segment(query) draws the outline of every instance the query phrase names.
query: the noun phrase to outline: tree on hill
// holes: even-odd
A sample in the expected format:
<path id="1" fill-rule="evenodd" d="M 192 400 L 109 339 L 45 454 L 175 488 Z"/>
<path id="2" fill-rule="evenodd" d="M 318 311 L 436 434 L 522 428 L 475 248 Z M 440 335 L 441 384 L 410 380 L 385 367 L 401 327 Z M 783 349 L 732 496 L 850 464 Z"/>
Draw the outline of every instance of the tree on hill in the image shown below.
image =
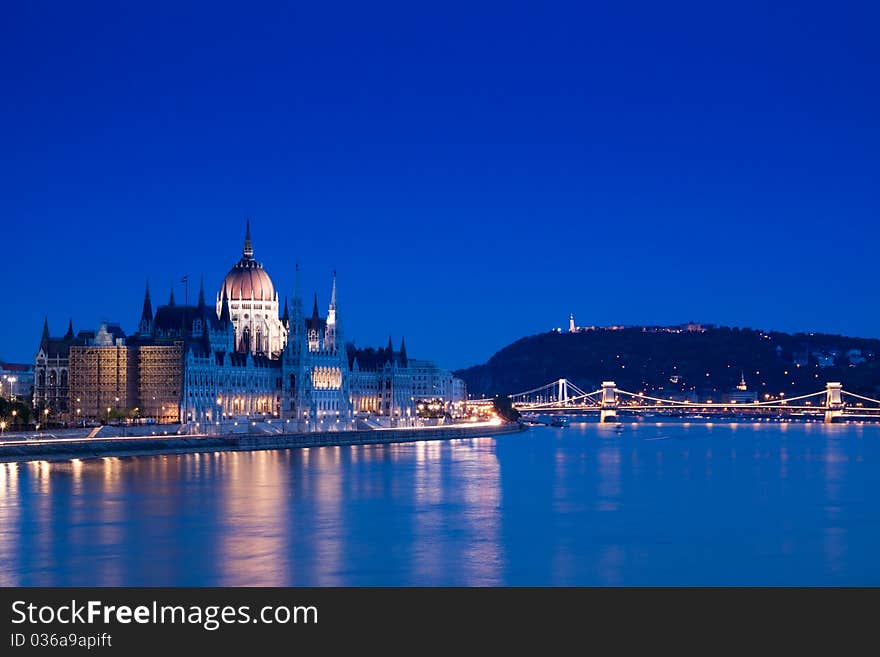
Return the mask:
<path id="1" fill-rule="evenodd" d="M 644 330 L 640 328 L 586 331 L 578 333 L 549 332 L 520 339 L 492 356 L 487 363 L 456 372 L 467 383 L 468 389 L 475 396 L 512 394 L 540 386 L 560 378 L 568 378 L 586 391 L 597 389 L 603 380 L 613 380 L 621 389 L 665 395 L 690 393 L 706 396 L 732 391 L 745 378 L 747 386 L 761 397 L 783 393 L 787 396 L 820 391 L 828 381 L 841 381 L 847 390 L 876 397 L 880 389 L 880 340 L 819 334 L 790 334 L 749 329 L 719 327 L 702 331 Z"/>

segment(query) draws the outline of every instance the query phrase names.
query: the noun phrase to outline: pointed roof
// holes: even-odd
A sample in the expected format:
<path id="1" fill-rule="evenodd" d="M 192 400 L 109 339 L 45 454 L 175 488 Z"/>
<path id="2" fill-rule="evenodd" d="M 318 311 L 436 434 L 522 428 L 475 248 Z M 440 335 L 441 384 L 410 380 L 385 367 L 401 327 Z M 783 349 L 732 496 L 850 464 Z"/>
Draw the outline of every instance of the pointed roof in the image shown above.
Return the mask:
<path id="1" fill-rule="evenodd" d="M 331 294 L 330 309 L 336 310 L 336 271 L 334 268 L 332 276 L 332 289 Z"/>
<path id="2" fill-rule="evenodd" d="M 251 239 L 250 226 L 249 217 L 246 217 L 246 232 L 243 250 L 243 257 L 246 259 L 253 259 L 254 252 L 253 251 L 253 247 Z"/>
<path id="3" fill-rule="evenodd" d="M 42 331 L 41 340 L 41 345 L 47 344 L 50 338 L 47 316 L 44 316 L 44 323 Z"/>
<path id="4" fill-rule="evenodd" d="M 221 325 L 226 326 L 231 322 L 231 318 L 228 300 L 225 287 L 224 287 L 222 291 L 221 304 L 221 310 L 219 318 Z"/>
<path id="5" fill-rule="evenodd" d="M 205 301 L 204 284 L 203 275 L 200 280 L 200 287 L 199 292 L 198 303 L 197 307 L 201 310 L 205 310 L 204 309 L 206 305 Z"/>
<path id="6" fill-rule="evenodd" d="M 170 289 L 170 294 L 168 306 L 175 306 L 174 287 L 173 281 Z"/>
<path id="7" fill-rule="evenodd" d="M 312 317 L 314 319 L 318 319 L 319 317 L 317 294 L 316 292 L 314 295 L 314 299 Z"/>
<path id="8" fill-rule="evenodd" d="M 289 322 L 289 317 L 288 300 L 286 295 L 285 298 L 283 312 L 281 319 L 285 322 Z"/>
<path id="9" fill-rule="evenodd" d="M 153 316 L 150 293 L 149 286 L 149 281 L 147 280 L 145 289 L 145 293 L 143 306 L 141 320 L 143 322 L 152 322 Z"/>
<path id="10" fill-rule="evenodd" d="M 72 341 L 75 336 L 72 323 L 72 319 L 73 318 L 69 319 L 69 323 L 67 331 L 63 339 L 67 341 Z"/>
<path id="11" fill-rule="evenodd" d="M 400 355 L 400 361 L 403 366 L 407 366 L 408 362 L 407 353 L 406 355 L 405 337 L 403 337 L 401 342 Z"/>

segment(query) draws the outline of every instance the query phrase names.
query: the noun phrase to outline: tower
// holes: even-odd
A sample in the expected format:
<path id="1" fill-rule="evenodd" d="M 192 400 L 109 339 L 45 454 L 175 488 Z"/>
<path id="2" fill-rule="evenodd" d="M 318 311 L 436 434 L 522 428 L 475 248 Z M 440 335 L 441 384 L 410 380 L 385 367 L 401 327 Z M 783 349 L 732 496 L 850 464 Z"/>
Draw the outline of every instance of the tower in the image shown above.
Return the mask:
<path id="1" fill-rule="evenodd" d="M 325 336 L 325 348 L 329 350 L 337 350 L 337 319 L 336 296 L 336 272 L 334 269 L 332 279 L 332 287 L 331 296 L 326 323 Z"/>
<path id="2" fill-rule="evenodd" d="M 139 332 L 143 335 L 147 335 L 152 332 L 153 316 L 149 286 L 149 282 L 147 279 L 141 318 L 139 324 Z"/>
<path id="3" fill-rule="evenodd" d="M 280 317 L 278 296 L 271 279 L 261 263 L 255 260 L 249 219 L 248 217 L 241 259 L 228 271 L 216 300 L 218 317 L 222 311 L 221 306 L 224 292 L 229 304 L 231 319 L 235 327 L 236 350 L 240 352 L 249 352 L 274 358 L 279 356 L 286 342 L 287 330 Z"/>

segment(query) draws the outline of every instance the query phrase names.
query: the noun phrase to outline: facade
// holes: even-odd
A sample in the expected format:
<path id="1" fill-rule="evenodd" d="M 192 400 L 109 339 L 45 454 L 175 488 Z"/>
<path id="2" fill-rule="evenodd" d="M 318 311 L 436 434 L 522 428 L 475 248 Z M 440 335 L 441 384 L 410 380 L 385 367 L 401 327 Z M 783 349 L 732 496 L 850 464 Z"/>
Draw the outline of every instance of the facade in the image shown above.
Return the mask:
<path id="1" fill-rule="evenodd" d="M 96 418 L 110 419 L 137 405 L 136 369 L 136 359 L 132 358 L 129 347 L 125 346 L 124 336 L 116 335 L 115 344 L 106 344 L 74 345 L 69 348 L 70 387 L 69 392 L 70 403 L 68 414 L 71 419 Z M 103 325 L 99 331 L 107 328 Z"/>
<path id="2" fill-rule="evenodd" d="M 334 272 L 327 315 L 324 319 L 319 316 L 317 294 L 314 298 L 311 316 L 304 318 L 297 271 L 291 315 L 285 320 L 288 327 L 287 343 L 282 354 L 282 415 L 300 430 L 338 430 L 354 428 L 350 370 L 343 341 L 343 331 L 338 315 L 336 277 Z"/>
<path id="3" fill-rule="evenodd" d="M 387 347 L 383 349 L 357 349 L 351 344 L 348 349 L 348 363 L 351 369 L 352 387 L 352 404 L 355 415 L 375 415 L 387 419 L 393 423 L 402 420 L 409 420 L 415 418 L 415 397 L 413 385 L 413 374 L 406 352 L 405 341 L 401 341 L 401 349 L 395 353 L 390 337 Z"/>
<path id="4" fill-rule="evenodd" d="M 463 411 L 463 405 L 467 397 L 465 382 L 455 376 L 448 370 L 439 367 L 431 361 L 410 359 L 410 365 L 413 377 L 413 390 L 416 403 L 440 402 L 445 412 L 457 416 L 457 410 Z"/>
<path id="5" fill-rule="evenodd" d="M 52 338 L 49 333 L 48 318 L 45 318 L 39 349 L 35 358 L 33 399 L 34 407 L 43 412 L 48 409 L 53 417 L 68 415 L 70 407 L 69 380 L 70 379 L 69 356 L 70 346 L 83 344 L 87 336 L 75 336 L 73 332 L 72 320 L 69 324 L 67 332 L 62 338 Z"/>

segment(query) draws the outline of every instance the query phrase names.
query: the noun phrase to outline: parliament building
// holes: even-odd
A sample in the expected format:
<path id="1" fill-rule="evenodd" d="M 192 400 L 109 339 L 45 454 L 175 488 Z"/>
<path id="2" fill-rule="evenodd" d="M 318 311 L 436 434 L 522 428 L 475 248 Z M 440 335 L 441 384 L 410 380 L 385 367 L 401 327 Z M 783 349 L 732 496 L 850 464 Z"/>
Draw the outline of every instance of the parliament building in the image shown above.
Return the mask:
<path id="1" fill-rule="evenodd" d="M 56 421 L 77 422 L 128 418 L 203 427 L 244 419 L 281 420 L 289 431 L 331 431 L 357 428 L 358 419 L 378 426 L 405 426 L 415 423 L 417 407 L 426 400 L 416 396 L 425 373 L 410 367 L 404 342 L 396 352 L 389 341 L 387 349 L 358 350 L 350 343 L 346 345 L 338 308 L 335 271 L 326 315 L 321 315 L 315 294 L 310 315 L 304 312 L 297 271 L 292 303 L 281 308 L 278 293 L 263 265 L 255 259 L 248 221 L 242 256 L 227 274 L 214 300 L 208 304 L 202 284 L 196 306 L 176 304 L 172 287 L 167 303 L 154 308 L 148 284 L 136 332 L 127 336 L 118 324 L 102 324 L 97 331 L 73 331 L 72 321 L 64 337 L 52 338 L 46 320 L 35 359 L 34 405 Z M 465 399 L 464 385 L 456 379 L 455 393 L 440 399 L 451 411 Z"/>

